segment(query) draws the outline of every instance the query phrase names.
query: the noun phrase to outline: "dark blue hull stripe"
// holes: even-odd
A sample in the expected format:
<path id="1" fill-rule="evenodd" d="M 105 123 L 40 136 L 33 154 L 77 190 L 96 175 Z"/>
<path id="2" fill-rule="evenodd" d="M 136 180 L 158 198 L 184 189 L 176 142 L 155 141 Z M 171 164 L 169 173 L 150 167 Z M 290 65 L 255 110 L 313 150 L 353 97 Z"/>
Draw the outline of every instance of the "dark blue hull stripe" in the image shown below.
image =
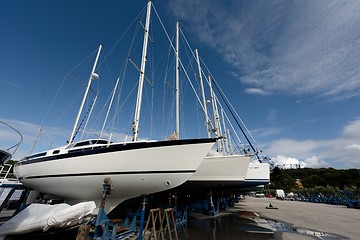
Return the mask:
<path id="1" fill-rule="evenodd" d="M 31 176 L 24 178 L 27 179 L 32 179 L 51 178 L 70 177 L 74 177 L 93 176 L 102 176 L 107 175 L 105 176 L 112 175 L 130 175 L 149 174 L 167 174 L 172 173 L 170 174 L 185 173 L 195 173 L 196 170 L 179 170 L 177 171 L 139 171 L 119 172 L 102 172 L 92 173 L 94 172 L 89 173 L 85 173 L 65 174 L 59 174 L 47 175 Z"/>
<path id="2" fill-rule="evenodd" d="M 213 138 L 206 138 L 204 139 L 194 139 L 174 140 L 164 141 L 144 142 L 140 142 L 122 143 L 116 144 L 91 147 L 85 147 L 80 149 L 70 150 L 66 154 L 62 154 L 26 160 L 26 158 L 17 163 L 20 165 L 35 163 L 52 160 L 56 160 L 65 159 L 82 156 L 101 154 L 106 153 L 123 151 L 140 149 L 151 148 L 163 147 L 168 146 L 173 146 L 193 144 L 209 143 L 217 141 Z"/>

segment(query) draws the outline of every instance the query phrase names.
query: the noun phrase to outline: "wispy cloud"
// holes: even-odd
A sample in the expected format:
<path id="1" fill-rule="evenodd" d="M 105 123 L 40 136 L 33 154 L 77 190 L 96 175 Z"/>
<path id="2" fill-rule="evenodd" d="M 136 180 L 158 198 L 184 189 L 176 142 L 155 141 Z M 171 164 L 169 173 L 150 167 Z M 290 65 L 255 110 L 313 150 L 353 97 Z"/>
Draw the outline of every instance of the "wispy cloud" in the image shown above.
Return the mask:
<path id="1" fill-rule="evenodd" d="M 269 127 L 271 128 L 264 128 L 252 129 L 251 132 L 255 137 L 256 135 L 256 139 L 271 138 L 275 136 L 276 136 L 286 130 L 281 128 Z"/>
<path id="2" fill-rule="evenodd" d="M 358 94 L 360 87 L 360 69 L 357 65 L 360 61 L 360 14 L 360 2 L 355 0 L 343 1 L 334 0 L 326 1 L 288 1 L 284 0 L 266 1 L 227 1 L 226 5 L 214 0 L 176 0 L 168 2 L 173 12 L 200 41 L 214 48 L 222 55 L 224 59 L 238 69 L 242 82 L 256 88 L 266 89 L 270 92 L 293 94 L 311 94 L 335 101 L 349 98 Z"/>
<path id="3" fill-rule="evenodd" d="M 272 93 L 268 91 L 266 91 L 260 88 L 248 88 L 244 90 L 246 91 L 245 92 L 249 94 L 251 94 L 265 96 L 271 95 Z"/>
<path id="4" fill-rule="evenodd" d="M 264 152 L 270 156 L 273 156 L 275 159 L 292 158 L 296 159 L 301 162 L 305 163 L 306 166 L 330 166 L 335 167 L 340 165 L 349 168 L 360 168 L 360 162 L 358 157 L 360 154 L 360 119 L 349 122 L 344 128 L 337 138 L 333 139 L 317 140 L 311 140 L 279 139 L 271 142 L 265 147 Z"/>
<path id="5" fill-rule="evenodd" d="M 23 139 L 19 147 L 13 157 L 13 159 L 17 160 L 29 154 L 30 154 L 35 142 L 37 142 L 36 147 L 34 150 L 35 151 L 47 150 L 52 147 L 64 145 L 67 139 L 69 131 L 64 129 L 54 127 L 42 126 L 28 122 L 11 119 L 0 119 L 0 121 L 4 122 L 15 128 L 22 135 Z M 5 126 L 1 126 L 0 137 L 1 140 L 0 147 L 6 149 L 12 146 L 17 143 L 21 140 L 20 136 L 13 130 Z M 38 139 L 36 139 L 38 134 L 40 134 Z"/>
<path id="6" fill-rule="evenodd" d="M 0 85 L 4 85 L 2 84 L 6 85 L 16 88 L 23 88 L 24 90 L 24 87 L 18 84 L 11 82 L 3 80 L 0 80 Z"/>

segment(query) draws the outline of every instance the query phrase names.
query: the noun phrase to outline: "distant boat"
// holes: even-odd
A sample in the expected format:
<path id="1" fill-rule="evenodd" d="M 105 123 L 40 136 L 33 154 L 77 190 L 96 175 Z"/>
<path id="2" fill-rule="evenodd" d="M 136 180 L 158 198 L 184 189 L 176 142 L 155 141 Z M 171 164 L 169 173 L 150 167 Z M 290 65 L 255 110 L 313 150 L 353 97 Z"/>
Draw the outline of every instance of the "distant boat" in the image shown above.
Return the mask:
<path id="1" fill-rule="evenodd" d="M 243 187 L 245 183 L 245 179 L 252 156 L 249 154 L 234 154 L 230 149 L 229 137 L 225 128 L 225 119 L 220 119 L 218 107 L 218 101 L 214 91 L 213 91 L 211 83 L 211 78 L 210 76 L 207 82 L 209 86 L 210 96 L 210 100 L 206 100 L 203 81 L 202 72 L 198 51 L 199 50 L 195 49 L 195 57 L 198 67 L 198 73 L 202 98 L 202 105 L 205 116 L 205 124 L 209 138 L 213 133 L 217 140 L 217 149 L 214 151 L 210 151 L 208 155 L 201 164 L 195 174 L 183 185 L 180 188 L 196 191 L 207 191 L 210 189 L 220 189 L 225 190 L 238 189 Z M 211 104 L 213 116 L 213 122 L 208 115 L 207 104 Z"/>
<path id="2" fill-rule="evenodd" d="M 138 134 L 139 119 L 142 96 L 142 87 L 144 80 L 146 56 L 152 2 L 148 0 L 146 21 L 144 29 L 144 38 L 137 99 L 133 127 L 133 142 L 113 142 L 103 139 L 90 139 L 73 142 L 75 130 L 89 89 L 92 81 L 99 78 L 95 71 L 101 49 L 100 45 L 83 100 L 76 118 L 74 126 L 67 145 L 31 155 L 24 158 L 15 165 L 15 174 L 23 184 L 38 191 L 65 198 L 70 203 L 92 200 L 99 204 L 103 189 L 102 185 L 105 178 L 110 178 L 112 183 L 112 192 L 107 198 L 106 206 L 108 211 L 112 209 L 124 200 L 177 187 L 189 179 L 195 172 L 215 142 L 213 138 L 154 141 L 138 141 Z"/>
<path id="3" fill-rule="evenodd" d="M 246 155 L 229 155 L 227 156 L 207 156 L 201 164 L 195 174 L 191 176 L 189 180 L 181 187 L 186 188 L 190 188 L 197 191 L 202 190 L 208 191 L 210 189 L 215 189 L 215 188 L 224 190 L 229 189 L 238 189 L 245 185 L 245 177 L 248 170 L 249 161 L 251 157 Z"/>
<path id="4" fill-rule="evenodd" d="M 194 175 L 184 184 L 179 187 L 182 189 L 187 189 L 197 191 L 205 191 L 216 188 L 220 189 L 237 190 L 250 186 L 256 186 L 269 183 L 270 169 L 269 164 L 261 160 L 258 155 L 261 151 L 256 150 L 252 145 L 245 132 L 239 124 L 237 120 L 234 120 L 237 124 L 250 146 L 252 151 L 242 146 L 241 141 L 235 153 L 231 148 L 230 132 L 235 132 L 234 127 L 226 125 L 232 125 L 227 117 L 224 109 L 213 90 L 212 84 L 213 80 L 220 96 L 222 96 L 224 102 L 233 118 L 238 115 L 233 113 L 234 109 L 230 109 L 229 105 L 232 107 L 227 98 L 223 97 L 223 93 L 218 85 L 209 73 L 208 79 L 205 75 L 201 67 L 199 54 L 196 48 L 194 52 L 189 48 L 197 64 L 198 72 L 196 73 L 199 83 L 201 96 L 197 98 L 201 106 L 200 109 L 205 114 L 205 124 L 208 137 L 214 136 L 217 140 L 217 149 L 210 151 L 208 155 L 201 164 Z M 179 24 L 177 24 L 176 37 L 176 53 L 179 53 L 178 49 L 179 41 Z M 206 99 L 204 81 L 208 84 L 210 99 Z M 178 72 L 179 60 L 177 54 L 176 62 L 177 66 L 175 68 Z M 208 112 L 212 112 L 214 118 L 210 120 Z M 211 105 L 211 110 L 208 111 L 207 104 Z M 176 107 L 177 113 L 179 108 L 177 103 Z M 176 86 L 179 85 L 178 80 Z"/>
<path id="5" fill-rule="evenodd" d="M 270 164 L 266 162 L 253 161 L 249 163 L 249 167 L 245 178 L 245 185 L 243 185 L 247 188 L 250 188 L 257 187 L 268 184 L 270 181 Z"/>

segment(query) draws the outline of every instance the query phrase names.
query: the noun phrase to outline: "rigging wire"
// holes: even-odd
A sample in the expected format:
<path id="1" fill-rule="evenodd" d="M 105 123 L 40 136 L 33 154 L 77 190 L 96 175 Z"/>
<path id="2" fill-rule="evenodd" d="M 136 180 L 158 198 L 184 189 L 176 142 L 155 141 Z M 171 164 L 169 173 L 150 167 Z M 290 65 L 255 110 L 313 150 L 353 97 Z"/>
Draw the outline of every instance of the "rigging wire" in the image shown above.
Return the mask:
<path id="1" fill-rule="evenodd" d="M 251 148 L 254 152 L 254 153 L 257 153 L 257 150 L 256 150 L 247 136 L 244 131 L 234 114 L 232 110 L 229 106 L 229 103 L 226 101 L 224 101 L 225 104 L 228 108 L 235 121 L 243 134 L 249 144 Z M 214 82 L 216 87 L 220 93 L 220 95 L 224 100 L 224 96 L 225 98 L 227 97 L 223 95 L 223 92 L 219 90 L 219 88 L 218 84 L 214 81 L 212 82 Z M 260 159 L 259 156 L 256 154 L 256 155 L 260 161 Z"/>
<path id="2" fill-rule="evenodd" d="M 40 127 L 35 138 L 35 140 L 30 151 L 29 155 L 31 155 L 36 146 L 39 141 L 40 136 L 45 122 L 55 102 L 55 101 L 59 95 L 60 91 L 62 88 L 64 84 L 67 77 L 69 77 L 71 72 L 72 72 L 80 66 L 86 61 L 94 54 L 95 54 L 97 50 L 93 50 L 95 51 L 90 54 L 83 60 L 66 74 L 61 83 L 54 97 L 51 102 L 49 107 L 40 125 Z"/>
<path id="3" fill-rule="evenodd" d="M 122 34 L 118 40 L 110 50 L 108 54 L 104 57 L 106 58 L 111 54 L 114 49 L 115 49 L 122 39 L 127 33 L 136 21 L 138 21 L 140 15 L 144 14 L 146 9 L 146 6 L 144 6 L 142 10 L 139 13 L 133 20 L 130 25 L 126 28 L 125 32 Z M 120 29 L 117 31 L 106 40 L 104 41 L 108 41 L 116 35 L 120 30 Z"/>
<path id="4" fill-rule="evenodd" d="M 8 151 L 13 148 L 15 148 L 12 154 L 12 155 L 15 154 L 15 153 L 22 142 L 23 141 L 23 137 L 21 133 L 14 127 L 2 121 L 0 121 L 0 123 L 1 123 L 12 129 L 16 132 L 17 132 L 20 137 L 20 141 L 14 145 L 6 149 L 6 151 Z"/>
<path id="5" fill-rule="evenodd" d="M 168 79 L 169 72 L 170 66 L 169 68 L 170 62 L 170 56 L 169 58 L 171 51 L 171 46 L 169 46 L 168 49 L 168 56 L 165 69 L 163 84 L 163 88 L 162 107 L 162 125 L 161 123 L 162 129 L 161 133 L 165 132 L 165 108 L 166 92 L 166 86 L 168 86 L 174 89 L 174 86 L 169 83 L 168 83 L 167 79 Z M 175 101 L 171 101 L 171 105 L 170 103 L 171 109 L 174 102 Z M 172 112 L 173 111 L 168 111 L 169 116 Z M 166 121 L 169 125 L 170 121 Z M 172 93 L 175 91 L 171 91 Z M 169 99 L 173 99 L 175 98 L 171 98 Z M 171 119 L 170 117 L 169 119 Z M 164 137 L 163 135 L 162 137 Z"/>
<path id="6" fill-rule="evenodd" d="M 255 143 L 257 144 L 255 140 L 250 131 L 249 131 L 244 123 L 238 114 L 235 110 L 231 103 L 225 95 L 220 87 L 210 72 L 210 71 L 206 65 L 201 58 L 201 61 L 209 73 L 213 82 L 214 82 L 216 87 L 230 112 L 237 124 L 244 136 L 254 152 L 257 152 L 253 146 L 247 135 L 243 129 L 242 125 Z M 185 41 L 188 45 L 189 49 L 191 49 L 190 45 L 187 40 L 185 36 L 181 30 L 182 37 L 183 36 L 185 40 Z M 241 124 L 239 123 L 240 120 Z"/>
<path id="7" fill-rule="evenodd" d="M 226 97 L 220 87 L 215 80 L 211 74 L 205 63 L 201 60 L 201 62 L 202 62 L 209 73 L 213 82 L 215 83 L 215 85 L 219 92 L 223 100 L 230 112 L 232 116 L 236 122 L 242 133 L 246 139 L 250 146 L 254 152 L 255 153 L 257 153 L 257 151 L 253 146 L 242 127 L 243 126 L 246 130 L 254 142 L 257 144 L 254 138 L 250 132 L 246 127 L 246 126 L 231 104 L 229 100 Z M 189 49 L 191 49 L 190 45 L 187 40 L 183 32 L 181 30 L 181 33 L 184 39 L 187 44 Z M 242 126 L 240 124 L 238 121 L 238 118 L 242 124 Z M 193 52 L 193 56 L 195 59 L 195 55 Z M 202 70 L 202 74 L 204 74 Z M 236 114 L 237 118 L 235 116 Z M 237 132 L 235 131 L 234 131 L 235 133 Z M 235 115 L 234 113 L 235 110 Z"/>
<path id="8" fill-rule="evenodd" d="M 180 58 L 179 61 L 181 67 L 184 71 L 184 73 L 198 101 L 198 103 L 201 107 L 201 108 L 205 113 L 203 104 L 201 102 L 200 97 L 199 97 L 191 80 L 182 62 Z M 170 40 L 170 38 L 163 24 L 163 23 L 160 18 L 154 6 L 153 7 L 155 12 L 166 36 L 171 45 L 171 48 L 175 51 L 176 51 L 174 46 Z"/>
<path id="9" fill-rule="evenodd" d="M 90 112 L 91 108 L 95 101 L 95 98 L 90 105 L 87 111 L 83 117 L 82 121 L 81 121 L 76 130 L 72 139 L 71 140 L 72 143 L 75 138 L 77 134 L 81 128 L 81 127 L 85 120 L 87 116 Z"/>
<path id="10" fill-rule="evenodd" d="M 214 82 L 218 90 L 224 101 L 229 109 L 229 111 L 234 115 L 233 117 L 236 121 L 239 127 L 243 126 L 251 138 L 258 148 L 260 148 L 259 147 L 255 139 L 248 128 L 246 126 L 242 119 L 237 112 L 229 100 L 226 96 L 221 88 L 217 82 L 204 62 L 201 60 L 209 73 L 213 82 Z M 241 123 L 241 125 L 239 123 L 237 120 L 238 119 Z M 250 142 L 248 139 L 246 140 L 249 142 Z M 247 136 L 245 133 L 244 136 Z M 236 119 L 235 117 L 236 115 Z"/>

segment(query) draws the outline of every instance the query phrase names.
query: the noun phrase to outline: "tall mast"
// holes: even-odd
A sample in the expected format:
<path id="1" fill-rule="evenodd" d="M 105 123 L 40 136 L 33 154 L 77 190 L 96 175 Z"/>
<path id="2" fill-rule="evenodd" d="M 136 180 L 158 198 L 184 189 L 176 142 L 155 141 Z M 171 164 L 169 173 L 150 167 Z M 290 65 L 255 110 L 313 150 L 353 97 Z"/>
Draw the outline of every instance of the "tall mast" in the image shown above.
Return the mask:
<path id="1" fill-rule="evenodd" d="M 226 153 L 229 153 L 229 147 L 227 139 L 227 130 L 225 121 L 224 112 L 223 108 L 220 105 L 221 109 L 221 113 L 222 117 L 221 116 L 223 127 L 223 131 L 224 139 L 223 137 L 224 143 L 224 149 Z"/>
<path id="2" fill-rule="evenodd" d="M 75 121 L 68 143 L 71 144 L 73 140 L 78 123 L 80 117 L 88 94 L 89 88 L 90 90 L 91 82 L 92 80 L 96 80 L 98 79 L 98 75 L 95 72 L 95 71 L 99 57 L 102 47 L 102 45 L 99 46 L 99 47 L 95 61 L 90 75 L 89 78 L 86 90 L 81 104 L 76 118 Z"/>
<path id="3" fill-rule="evenodd" d="M 224 146 L 223 142 L 224 142 L 223 136 L 222 127 L 220 123 L 220 118 L 218 109 L 217 98 L 213 91 L 212 90 L 213 94 L 213 99 L 215 110 L 215 125 L 217 129 L 218 136 L 222 137 L 219 141 L 220 145 L 220 149 L 219 152 L 222 152 L 224 155 Z M 210 78 L 209 76 L 209 80 L 211 80 Z"/>
<path id="4" fill-rule="evenodd" d="M 211 99 L 213 114 L 214 112 L 214 121 L 215 127 L 214 132 L 216 137 L 220 137 L 221 136 L 219 120 L 219 116 L 216 101 L 216 96 L 212 88 L 211 80 L 211 76 L 209 76 L 208 79 L 210 90 Z M 220 139 L 217 139 L 217 142 L 218 152 L 221 152 L 223 148 L 222 147 L 222 143 Z"/>
<path id="5" fill-rule="evenodd" d="M 137 141 L 138 139 L 139 124 L 140 114 L 142 99 L 142 91 L 143 87 L 146 62 L 147 49 L 149 34 L 149 26 L 150 22 L 151 6 L 152 2 L 148 0 L 147 9 L 146 20 L 144 32 L 144 36 L 142 54 L 142 59 L 141 63 L 139 81 L 137 97 L 136 106 L 133 125 L 133 141 Z"/>
<path id="6" fill-rule="evenodd" d="M 179 115 L 179 76 L 179 23 L 177 20 L 176 25 L 176 85 L 175 89 L 176 93 L 176 129 L 177 137 L 178 139 L 180 138 L 179 131 L 180 133 L 179 126 L 179 120 L 180 122 Z"/>
<path id="7" fill-rule="evenodd" d="M 227 133 L 228 139 L 229 153 L 231 156 L 233 154 L 232 143 L 230 132 L 229 128 L 227 131 L 228 135 Z"/>
<path id="8" fill-rule="evenodd" d="M 212 137 L 211 136 L 211 132 L 210 121 L 208 117 L 206 102 L 204 90 L 204 88 L 202 76 L 200 63 L 198 51 L 199 50 L 195 49 L 196 58 L 198 66 L 199 76 L 200 86 L 202 94 L 203 105 L 204 107 L 205 116 L 206 126 L 208 138 Z"/>

